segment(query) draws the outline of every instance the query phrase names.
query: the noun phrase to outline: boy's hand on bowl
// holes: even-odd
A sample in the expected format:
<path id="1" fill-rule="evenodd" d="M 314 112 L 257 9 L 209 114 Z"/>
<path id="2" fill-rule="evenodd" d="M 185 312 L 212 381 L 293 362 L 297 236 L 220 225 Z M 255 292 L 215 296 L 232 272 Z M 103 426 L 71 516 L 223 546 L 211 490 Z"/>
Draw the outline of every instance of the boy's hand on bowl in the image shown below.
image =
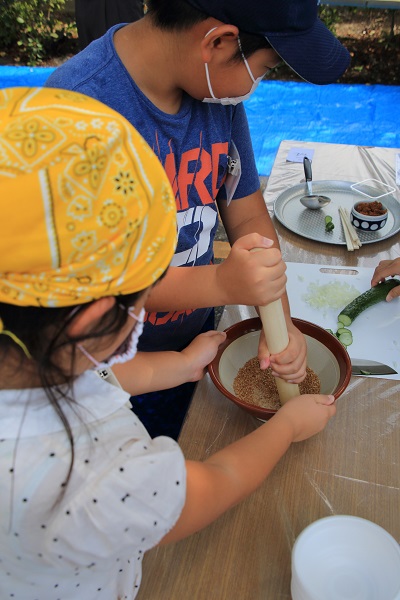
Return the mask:
<path id="1" fill-rule="evenodd" d="M 286 423 L 292 430 L 292 442 L 299 442 L 309 438 L 323 430 L 328 422 L 336 413 L 335 399 L 333 395 L 309 394 L 306 394 L 296 397 L 290 400 L 283 405 L 272 419 L 284 419 Z"/>
<path id="2" fill-rule="evenodd" d="M 215 357 L 219 347 L 226 340 L 226 332 L 212 330 L 198 335 L 194 339 L 185 349 L 181 351 L 181 355 L 185 357 L 188 365 L 188 377 L 187 381 L 198 381 L 204 376 L 207 366 Z"/>

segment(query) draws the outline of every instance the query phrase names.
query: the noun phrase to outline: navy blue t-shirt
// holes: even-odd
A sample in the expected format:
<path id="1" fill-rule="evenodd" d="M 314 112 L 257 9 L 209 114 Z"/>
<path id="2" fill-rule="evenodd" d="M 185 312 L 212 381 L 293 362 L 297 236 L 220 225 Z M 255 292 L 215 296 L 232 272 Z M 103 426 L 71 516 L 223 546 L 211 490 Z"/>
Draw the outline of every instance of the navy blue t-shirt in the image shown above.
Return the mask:
<path id="1" fill-rule="evenodd" d="M 247 196 L 259 189 L 259 180 L 255 163 L 246 115 L 243 105 L 232 106 L 204 103 L 184 94 L 179 112 L 173 115 L 162 112 L 145 96 L 132 79 L 116 52 L 113 42 L 113 34 L 122 25 L 117 25 L 81 52 L 59 67 L 46 82 L 46 86 L 77 91 L 100 100 L 126 117 L 145 139 L 158 157 L 165 169 L 175 194 L 177 210 L 178 243 L 171 266 L 186 266 L 207 265 L 213 262 L 213 243 L 218 224 L 218 214 L 215 200 L 226 198 L 224 183 L 227 174 L 228 156 L 233 141 L 240 156 L 242 175 L 232 200 Z M 212 308 L 160 313 L 149 313 L 138 348 L 143 351 L 164 350 L 177 350 L 186 346 L 200 331 Z"/>

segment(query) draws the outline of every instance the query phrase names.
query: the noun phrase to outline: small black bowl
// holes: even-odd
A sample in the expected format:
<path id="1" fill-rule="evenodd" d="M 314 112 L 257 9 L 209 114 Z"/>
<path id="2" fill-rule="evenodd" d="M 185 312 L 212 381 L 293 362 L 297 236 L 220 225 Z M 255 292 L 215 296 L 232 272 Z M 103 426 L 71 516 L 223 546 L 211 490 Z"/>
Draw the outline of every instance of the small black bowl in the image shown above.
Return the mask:
<path id="1" fill-rule="evenodd" d="M 373 216 L 367 215 L 362 213 L 357 210 L 360 204 L 371 204 L 367 202 L 358 202 L 352 208 L 350 216 L 350 220 L 353 226 L 357 229 L 363 231 L 377 231 L 381 229 L 386 225 L 388 217 L 388 211 L 386 207 L 381 203 L 380 203 L 385 210 L 384 214 Z"/>

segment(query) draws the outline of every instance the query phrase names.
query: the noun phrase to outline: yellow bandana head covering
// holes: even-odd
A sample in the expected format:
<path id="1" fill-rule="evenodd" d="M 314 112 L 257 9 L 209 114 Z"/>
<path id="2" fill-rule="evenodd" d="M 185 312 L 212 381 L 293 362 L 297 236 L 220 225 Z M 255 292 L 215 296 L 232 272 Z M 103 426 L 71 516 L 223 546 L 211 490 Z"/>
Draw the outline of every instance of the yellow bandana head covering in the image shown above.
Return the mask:
<path id="1" fill-rule="evenodd" d="M 78 93 L 48 88 L 12 88 L 0 90 L 0 204 L 1 208 L 0 261 L 0 301 L 14 305 L 59 307 L 85 303 L 104 296 L 133 293 L 145 289 L 159 278 L 170 262 L 176 245 L 176 212 L 174 196 L 166 175 L 160 163 L 144 140 L 125 118 L 98 101 Z"/>

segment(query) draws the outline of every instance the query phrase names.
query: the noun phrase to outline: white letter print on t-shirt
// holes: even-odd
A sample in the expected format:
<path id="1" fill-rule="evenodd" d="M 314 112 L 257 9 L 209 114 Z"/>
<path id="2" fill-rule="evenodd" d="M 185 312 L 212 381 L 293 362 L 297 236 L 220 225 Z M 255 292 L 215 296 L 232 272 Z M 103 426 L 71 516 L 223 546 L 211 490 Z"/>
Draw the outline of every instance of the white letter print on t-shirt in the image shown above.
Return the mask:
<path id="1" fill-rule="evenodd" d="M 173 257 L 171 263 L 172 266 L 180 266 L 193 263 L 208 252 L 211 243 L 210 236 L 211 232 L 216 223 L 217 213 L 214 206 L 198 206 L 190 208 L 186 211 L 182 211 L 177 214 L 178 238 L 182 233 L 184 236 L 184 228 L 193 228 L 197 223 L 198 226 L 192 235 L 193 239 L 193 244 L 191 248 L 188 248 L 181 252 L 177 251 Z"/>

